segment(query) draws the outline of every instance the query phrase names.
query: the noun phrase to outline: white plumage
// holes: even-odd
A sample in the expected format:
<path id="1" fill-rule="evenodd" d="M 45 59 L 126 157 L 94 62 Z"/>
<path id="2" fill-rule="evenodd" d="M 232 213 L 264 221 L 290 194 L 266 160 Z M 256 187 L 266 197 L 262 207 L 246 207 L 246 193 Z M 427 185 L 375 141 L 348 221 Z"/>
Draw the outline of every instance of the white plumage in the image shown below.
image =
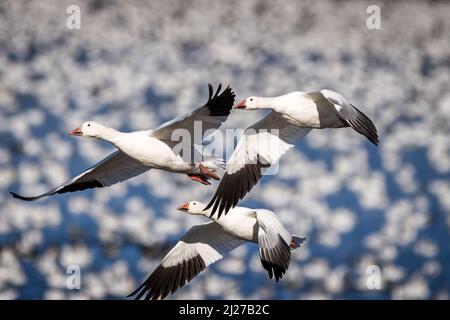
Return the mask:
<path id="1" fill-rule="evenodd" d="M 283 154 L 293 147 L 293 142 L 306 136 L 311 129 L 351 127 L 358 132 L 364 135 L 372 142 L 377 145 L 378 141 L 377 131 L 371 120 L 339 94 L 333 91 L 325 89 L 320 91 L 310 92 L 296 91 L 279 97 L 249 97 L 236 104 L 235 108 L 248 110 L 269 109 L 273 111 L 260 121 L 248 128 L 245 133 L 240 139 L 237 146 L 227 164 L 225 173 L 213 197 L 206 208 L 212 208 L 212 212 L 220 214 L 235 206 L 260 180 L 264 168 L 268 168 L 278 161 Z"/>
<path id="2" fill-rule="evenodd" d="M 197 125 L 201 125 L 200 143 L 207 131 L 217 130 L 228 117 L 234 101 L 234 94 L 229 86 L 220 94 L 221 84 L 213 96 L 213 87 L 209 84 L 209 98 L 206 104 L 190 113 L 162 125 L 155 130 L 128 132 L 120 132 L 91 121 L 85 122 L 82 126 L 71 131 L 70 135 L 101 139 L 109 142 L 119 149 L 76 177 L 65 183 L 39 196 L 27 197 L 12 193 L 14 197 L 28 201 L 32 201 L 54 194 L 84 190 L 89 188 L 106 187 L 141 174 L 152 168 L 159 169 L 171 172 L 187 174 L 192 180 L 209 185 L 209 179 L 221 179 L 216 172 L 221 166 L 221 159 L 216 159 L 204 161 L 204 156 L 196 151 L 194 141 L 183 141 L 187 145 L 185 149 L 194 152 L 194 160 L 184 154 L 183 159 L 174 148 L 178 143 L 172 135 L 177 130 L 185 130 L 190 138 L 194 137 L 194 131 Z"/>
<path id="3" fill-rule="evenodd" d="M 305 239 L 293 236 L 286 230 L 273 212 L 263 209 L 253 209 L 242 207 L 235 207 L 226 215 L 219 217 L 215 215 L 210 216 L 213 221 L 192 227 L 163 259 L 161 263 L 156 269 L 130 296 L 136 295 L 136 299 L 144 298 L 151 299 L 165 298 L 169 293 L 173 293 L 192 279 L 209 265 L 221 259 L 232 250 L 247 242 L 257 243 L 259 247 L 261 262 L 269 274 L 269 278 L 275 277 L 276 282 L 282 278 L 289 266 L 291 250 L 300 247 Z M 178 207 L 179 211 L 184 211 L 193 215 L 202 215 L 207 216 L 211 215 L 211 210 L 204 210 L 206 205 L 199 201 L 191 201 Z"/>

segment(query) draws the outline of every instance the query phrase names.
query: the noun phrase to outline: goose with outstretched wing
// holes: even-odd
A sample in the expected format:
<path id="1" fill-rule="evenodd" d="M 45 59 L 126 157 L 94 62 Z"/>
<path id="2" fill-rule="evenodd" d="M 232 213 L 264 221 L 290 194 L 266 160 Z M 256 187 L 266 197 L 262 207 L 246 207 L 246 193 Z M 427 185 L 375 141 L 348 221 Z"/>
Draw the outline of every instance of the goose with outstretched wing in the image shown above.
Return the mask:
<path id="1" fill-rule="evenodd" d="M 252 110 L 270 109 L 271 113 L 260 121 L 247 129 L 245 134 L 241 136 L 236 147 L 227 164 L 225 173 L 213 197 L 206 208 L 212 208 L 213 213 L 219 213 L 226 212 L 237 204 L 258 182 L 261 178 L 263 170 L 271 166 L 288 150 L 293 146 L 293 142 L 306 136 L 312 129 L 337 128 L 350 127 L 359 133 L 367 137 L 373 144 L 378 145 L 378 134 L 375 126 L 369 118 L 341 95 L 331 90 L 324 89 L 320 91 L 304 92 L 297 91 L 279 97 L 258 97 L 254 96 L 246 98 L 233 107 L 237 109 Z"/>
<path id="2" fill-rule="evenodd" d="M 192 227 L 168 253 L 163 259 L 161 263 L 153 272 L 129 297 L 133 296 L 137 299 L 163 299 L 168 295 L 173 293 L 190 281 L 208 266 L 217 261 L 239 246 L 249 242 L 258 244 L 261 263 L 271 279 L 275 278 L 277 282 L 282 278 L 289 266 L 291 255 L 291 251 L 301 246 L 306 239 L 291 235 L 283 226 L 275 214 L 271 211 L 263 209 L 253 209 L 241 207 L 234 207 L 226 216 L 210 215 L 211 211 L 205 210 L 205 204 L 199 201 L 190 201 L 179 206 L 178 210 L 186 212 L 192 215 L 202 215 L 210 217 L 212 221 Z"/>
<path id="3" fill-rule="evenodd" d="M 22 200 L 31 201 L 55 194 L 77 191 L 93 188 L 107 187 L 139 175 L 153 168 L 187 175 L 193 180 L 209 186 L 209 179 L 221 179 L 217 172 L 222 166 L 222 160 L 213 158 L 196 162 L 191 159 L 187 160 L 178 153 L 173 150 L 178 141 L 173 141 L 172 133 L 177 129 L 186 130 L 190 138 L 194 137 L 194 129 L 197 123 L 201 128 L 201 140 L 208 131 L 218 129 L 226 121 L 234 102 L 234 94 L 230 86 L 221 92 L 222 85 L 219 85 L 215 93 L 209 84 L 209 98 L 205 105 L 184 116 L 168 122 L 153 130 L 129 132 L 121 132 L 92 121 L 85 122 L 82 126 L 71 131 L 71 135 L 89 138 L 95 138 L 104 140 L 115 146 L 118 150 L 74 178 L 63 184 L 41 195 L 27 197 L 11 192 L 14 197 Z M 192 141 L 182 141 L 186 143 L 194 145 Z"/>

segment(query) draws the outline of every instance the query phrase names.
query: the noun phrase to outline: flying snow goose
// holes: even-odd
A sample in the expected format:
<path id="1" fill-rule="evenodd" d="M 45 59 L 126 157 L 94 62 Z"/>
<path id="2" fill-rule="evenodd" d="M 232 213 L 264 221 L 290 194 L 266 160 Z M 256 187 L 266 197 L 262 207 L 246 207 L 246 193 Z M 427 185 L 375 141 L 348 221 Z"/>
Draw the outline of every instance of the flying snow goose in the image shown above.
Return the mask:
<path id="1" fill-rule="evenodd" d="M 243 135 L 228 162 L 225 173 L 214 195 L 207 208 L 213 207 L 212 212 L 226 212 L 248 193 L 259 180 L 263 169 L 272 165 L 292 146 L 289 142 L 296 138 L 302 138 L 309 132 L 309 128 L 332 128 L 351 127 L 358 132 L 364 135 L 374 144 L 378 144 L 377 130 L 371 120 L 339 94 L 333 91 L 325 89 L 317 92 L 295 92 L 277 97 L 248 97 L 237 104 L 234 108 L 247 110 L 266 109 L 272 109 L 271 113 L 262 120 L 246 130 L 252 129 L 250 133 Z M 279 128 L 279 136 L 261 131 L 265 129 L 271 130 Z"/>
<path id="2" fill-rule="evenodd" d="M 247 242 L 257 243 L 259 247 L 259 252 L 262 265 L 267 271 L 271 280 L 274 276 L 277 283 L 282 277 L 288 268 L 291 255 L 290 251 L 300 247 L 306 238 L 301 238 L 292 235 L 286 230 L 272 211 L 261 209 L 253 209 L 241 207 L 235 207 L 228 214 L 218 218 L 217 214 L 210 217 L 213 221 L 194 226 L 188 230 L 178 243 L 174 246 L 164 258 L 161 263 L 153 272 L 129 297 L 133 296 L 137 299 L 164 299 L 169 293 L 173 294 L 177 289 L 182 287 L 189 282 L 209 265 L 221 259 L 228 253 L 239 246 Z M 177 209 L 193 215 L 203 215 L 209 217 L 210 211 L 204 210 L 205 204 L 199 201 L 192 201 L 181 205 Z"/>
<path id="3" fill-rule="evenodd" d="M 174 141 L 171 134 L 177 129 L 184 129 L 189 133 L 190 137 L 194 137 L 194 128 L 198 128 L 201 122 L 201 139 L 208 130 L 218 129 L 226 121 L 234 102 L 234 93 L 229 86 L 220 94 L 221 84 L 214 95 L 212 85 L 209 85 L 209 98 L 206 104 L 190 113 L 165 123 L 154 130 L 127 132 L 120 132 L 116 130 L 91 121 L 86 122 L 70 132 L 71 135 L 92 138 L 104 139 L 114 145 L 118 150 L 71 180 L 39 196 L 27 197 L 11 192 L 14 197 L 22 200 L 31 201 L 54 194 L 84 190 L 89 188 L 106 187 L 110 186 L 141 174 L 152 168 L 178 173 L 185 173 L 193 180 L 205 184 L 209 184 L 209 178 L 220 180 L 216 172 L 221 167 L 221 161 L 217 159 L 211 159 L 197 162 L 184 160 L 173 148 L 181 143 L 188 143 L 195 154 L 196 150 L 191 141 Z M 199 159 L 197 151 L 196 159 Z"/>
<path id="4" fill-rule="evenodd" d="M 367 137 L 373 144 L 378 145 L 378 136 L 376 128 L 371 120 L 345 98 L 337 92 L 326 89 L 320 91 L 304 92 L 298 91 L 276 97 L 249 97 L 236 104 L 235 108 L 248 110 L 267 109 L 280 113 L 282 117 L 292 124 L 297 126 L 315 128 L 333 128 L 350 127 L 359 133 Z"/>

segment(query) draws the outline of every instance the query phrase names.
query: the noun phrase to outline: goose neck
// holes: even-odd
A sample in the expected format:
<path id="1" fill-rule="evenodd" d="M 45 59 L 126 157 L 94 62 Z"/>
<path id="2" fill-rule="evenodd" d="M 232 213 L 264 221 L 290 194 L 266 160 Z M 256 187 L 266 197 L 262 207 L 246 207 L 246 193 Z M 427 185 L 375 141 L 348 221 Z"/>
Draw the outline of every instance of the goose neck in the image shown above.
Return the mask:
<path id="1" fill-rule="evenodd" d="M 117 141 L 120 136 L 121 132 L 118 131 L 112 128 L 104 128 L 99 136 L 99 138 L 109 142 L 115 145 L 116 145 Z"/>

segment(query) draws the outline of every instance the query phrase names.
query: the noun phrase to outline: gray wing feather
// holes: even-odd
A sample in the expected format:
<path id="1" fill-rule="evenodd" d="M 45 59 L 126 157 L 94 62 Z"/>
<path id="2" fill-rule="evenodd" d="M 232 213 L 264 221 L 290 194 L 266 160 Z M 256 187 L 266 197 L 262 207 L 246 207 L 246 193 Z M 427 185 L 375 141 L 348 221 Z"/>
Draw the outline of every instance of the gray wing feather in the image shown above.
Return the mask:
<path id="1" fill-rule="evenodd" d="M 339 118 L 344 124 L 353 128 L 354 130 L 363 135 L 373 143 L 373 144 L 378 145 L 379 142 L 377 130 L 375 126 L 371 120 L 361 111 L 357 108 L 341 95 L 331 90 L 323 89 L 321 93 L 329 102 L 336 106 L 337 114 Z"/>
<path id="2" fill-rule="evenodd" d="M 262 265 L 267 271 L 271 280 L 274 276 L 277 282 L 283 277 L 289 266 L 291 254 L 290 245 L 292 237 L 286 229 L 282 225 L 274 213 L 268 210 L 257 210 L 257 219 L 259 224 L 258 237 L 258 241 L 260 249 L 260 257 Z"/>

